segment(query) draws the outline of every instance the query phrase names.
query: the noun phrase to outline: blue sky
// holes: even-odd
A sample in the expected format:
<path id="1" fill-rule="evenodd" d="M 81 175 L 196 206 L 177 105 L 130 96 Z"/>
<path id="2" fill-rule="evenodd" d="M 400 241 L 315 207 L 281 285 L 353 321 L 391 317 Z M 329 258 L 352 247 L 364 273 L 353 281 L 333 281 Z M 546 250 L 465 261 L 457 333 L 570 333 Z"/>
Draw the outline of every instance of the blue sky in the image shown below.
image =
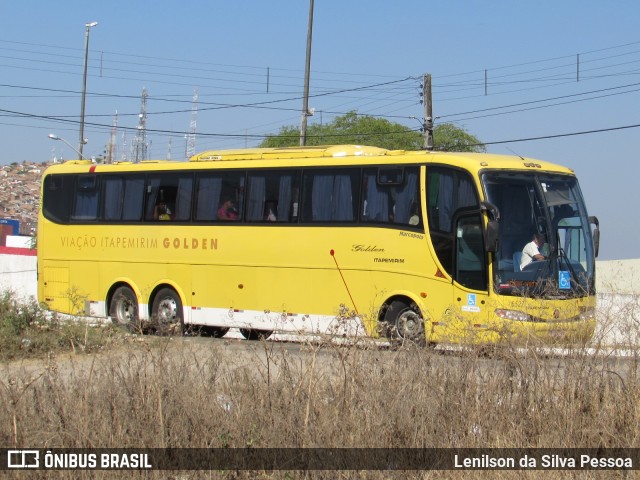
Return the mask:
<path id="1" fill-rule="evenodd" d="M 601 259 L 638 258 L 637 243 L 640 233 L 637 210 L 640 203 L 638 155 L 640 82 L 640 3 L 634 0 L 494 1 L 455 0 L 447 1 L 315 0 L 310 105 L 316 112 L 309 122 L 326 122 L 350 110 L 383 117 L 417 129 L 424 112 L 419 98 L 421 74 L 430 73 L 433 79 L 434 114 L 437 122 L 453 122 L 489 144 L 488 151 L 550 160 L 575 169 L 591 214 L 599 217 L 602 230 Z M 284 125 L 299 125 L 309 6 L 308 0 L 238 1 L 74 2 L 23 1 L 2 3 L 0 10 L 0 164 L 77 157 L 64 143 L 46 138 L 52 132 L 77 146 L 84 47 L 85 22 L 99 21 L 91 31 L 86 106 L 85 155 L 100 155 L 109 141 L 114 112 L 118 111 L 117 158 L 129 153 L 138 120 L 142 88 L 147 88 L 149 157 L 183 159 L 194 93 L 198 88 L 198 106 L 196 150 L 253 146 Z"/>

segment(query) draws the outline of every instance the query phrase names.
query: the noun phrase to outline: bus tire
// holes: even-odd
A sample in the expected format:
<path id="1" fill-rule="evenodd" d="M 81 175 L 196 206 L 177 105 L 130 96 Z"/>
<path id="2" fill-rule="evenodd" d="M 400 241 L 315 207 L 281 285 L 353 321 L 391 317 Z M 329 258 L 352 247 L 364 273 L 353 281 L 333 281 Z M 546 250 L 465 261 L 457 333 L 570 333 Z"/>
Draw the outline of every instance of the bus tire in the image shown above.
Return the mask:
<path id="1" fill-rule="evenodd" d="M 250 340 L 259 340 L 264 339 L 264 340 L 268 339 L 273 332 L 268 330 L 246 329 L 240 329 L 240 332 L 245 339 Z"/>
<path id="2" fill-rule="evenodd" d="M 128 286 L 122 286 L 117 288 L 110 300 L 109 311 L 109 315 L 113 323 L 132 332 L 140 332 L 140 324 L 138 312 L 138 301 L 134 292 Z"/>
<path id="3" fill-rule="evenodd" d="M 393 300 L 387 309 L 384 318 L 384 322 L 388 325 L 389 335 L 392 340 L 408 341 L 413 343 L 424 344 L 425 340 L 424 321 L 417 306 L 408 304 L 401 300 Z"/>
<path id="4" fill-rule="evenodd" d="M 180 297 L 172 288 L 161 288 L 154 297 L 151 314 L 153 326 L 157 334 L 164 335 L 176 335 L 181 336 L 184 330 L 183 307 Z"/>

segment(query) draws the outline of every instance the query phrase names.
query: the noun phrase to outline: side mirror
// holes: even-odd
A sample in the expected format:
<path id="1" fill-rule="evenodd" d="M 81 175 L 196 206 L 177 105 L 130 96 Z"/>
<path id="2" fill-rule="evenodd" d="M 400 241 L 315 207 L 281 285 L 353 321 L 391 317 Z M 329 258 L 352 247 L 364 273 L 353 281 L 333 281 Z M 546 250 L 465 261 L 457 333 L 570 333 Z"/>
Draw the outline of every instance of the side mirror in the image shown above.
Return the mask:
<path id="1" fill-rule="evenodd" d="M 593 232 L 594 254 L 595 257 L 598 257 L 599 249 L 600 237 L 599 222 L 598 218 L 594 216 L 590 216 L 589 219 L 589 223 L 595 225 Z"/>
<path id="2" fill-rule="evenodd" d="M 500 213 L 498 207 L 489 202 L 483 201 L 480 204 L 481 210 L 487 213 L 489 217 L 485 234 L 485 251 L 492 253 L 496 253 L 499 246 L 499 225 Z"/>
<path id="3" fill-rule="evenodd" d="M 492 253 L 496 253 L 498 249 L 499 243 L 499 222 L 495 220 L 489 220 L 487 224 L 485 238 L 485 247 L 486 251 Z"/>
<path id="4" fill-rule="evenodd" d="M 501 220 L 500 219 L 500 213 L 498 207 L 493 204 L 489 202 L 484 201 L 480 201 L 480 209 L 488 213 L 490 219 L 497 221 Z"/>

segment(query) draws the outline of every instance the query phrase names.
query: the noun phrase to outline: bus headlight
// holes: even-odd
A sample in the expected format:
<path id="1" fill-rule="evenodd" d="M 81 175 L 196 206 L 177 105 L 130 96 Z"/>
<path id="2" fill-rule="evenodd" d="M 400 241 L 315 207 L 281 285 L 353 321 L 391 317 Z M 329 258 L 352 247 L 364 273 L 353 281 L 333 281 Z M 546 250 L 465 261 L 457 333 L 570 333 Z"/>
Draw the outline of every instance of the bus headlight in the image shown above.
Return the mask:
<path id="1" fill-rule="evenodd" d="M 580 321 L 591 321 L 595 320 L 595 310 L 592 308 L 585 308 L 580 312 L 579 317 L 578 317 Z"/>
<path id="2" fill-rule="evenodd" d="M 508 320 L 517 321 L 531 321 L 530 317 L 527 313 L 519 311 L 514 310 L 502 309 L 496 309 L 495 312 L 498 317 Z"/>

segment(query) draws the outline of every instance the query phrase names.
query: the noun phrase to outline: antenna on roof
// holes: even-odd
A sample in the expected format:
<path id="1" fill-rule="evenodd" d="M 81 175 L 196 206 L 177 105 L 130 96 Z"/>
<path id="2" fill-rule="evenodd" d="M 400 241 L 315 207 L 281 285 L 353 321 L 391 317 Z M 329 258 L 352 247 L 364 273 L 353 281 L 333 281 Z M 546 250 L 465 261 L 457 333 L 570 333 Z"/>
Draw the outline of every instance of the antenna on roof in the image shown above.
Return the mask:
<path id="1" fill-rule="evenodd" d="M 517 156 L 522 160 L 525 161 L 525 158 L 520 155 L 514 151 L 510 148 L 508 147 L 504 147 L 512 153 Z"/>

